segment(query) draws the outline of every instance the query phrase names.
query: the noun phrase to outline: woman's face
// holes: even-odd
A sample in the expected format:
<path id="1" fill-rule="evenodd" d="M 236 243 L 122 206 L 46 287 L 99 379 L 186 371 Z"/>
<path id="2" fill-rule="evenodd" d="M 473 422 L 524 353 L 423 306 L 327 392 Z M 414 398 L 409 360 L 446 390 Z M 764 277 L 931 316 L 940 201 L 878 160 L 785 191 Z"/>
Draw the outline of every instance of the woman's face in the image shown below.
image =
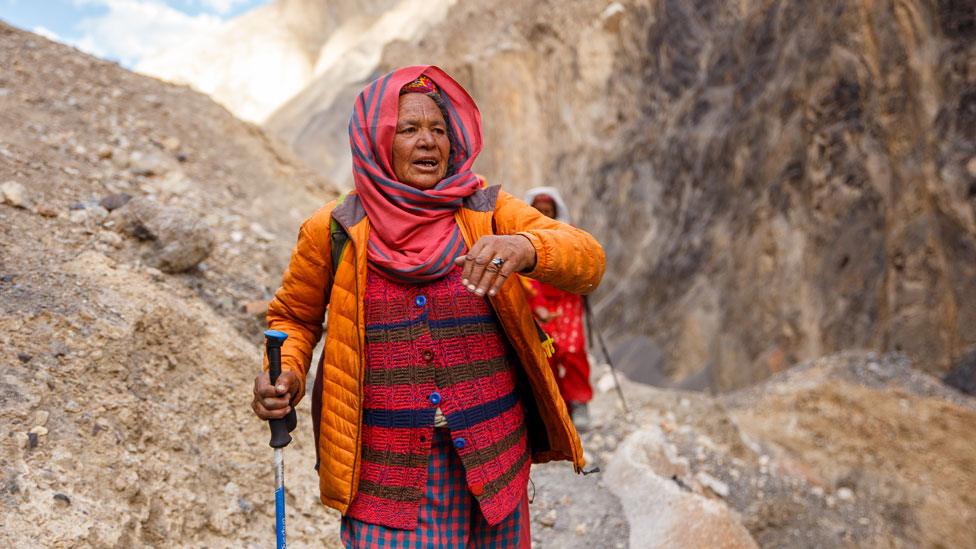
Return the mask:
<path id="1" fill-rule="evenodd" d="M 445 177 L 448 169 L 450 149 L 446 123 L 436 103 L 428 96 L 418 93 L 409 93 L 399 97 L 399 111 L 396 132 L 393 142 L 392 160 L 395 175 L 400 182 L 422 190 L 432 188 Z"/>
<path id="2" fill-rule="evenodd" d="M 532 204 L 532 206 L 542 213 L 548 217 L 552 218 L 556 218 L 556 209 L 554 204 L 552 201 L 543 199 L 535 199 Z"/>

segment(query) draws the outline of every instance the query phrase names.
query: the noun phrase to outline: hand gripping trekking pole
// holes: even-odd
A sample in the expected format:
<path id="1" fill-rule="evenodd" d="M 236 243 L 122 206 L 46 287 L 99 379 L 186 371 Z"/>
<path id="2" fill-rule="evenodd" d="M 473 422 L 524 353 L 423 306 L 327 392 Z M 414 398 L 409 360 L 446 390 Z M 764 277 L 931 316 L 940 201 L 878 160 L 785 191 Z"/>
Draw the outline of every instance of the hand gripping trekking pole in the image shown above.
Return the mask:
<path id="1" fill-rule="evenodd" d="M 270 445 L 274 450 L 275 484 L 275 530 L 278 549 L 285 549 L 286 545 L 284 473 L 282 449 L 290 443 L 291 439 L 289 432 L 294 429 L 298 419 L 293 406 L 287 417 L 269 420 L 271 435 Z M 281 346 L 288 336 L 286 333 L 268 329 L 265 333 L 266 341 L 266 349 L 269 365 L 269 375 L 271 386 L 275 385 L 281 372 Z"/>

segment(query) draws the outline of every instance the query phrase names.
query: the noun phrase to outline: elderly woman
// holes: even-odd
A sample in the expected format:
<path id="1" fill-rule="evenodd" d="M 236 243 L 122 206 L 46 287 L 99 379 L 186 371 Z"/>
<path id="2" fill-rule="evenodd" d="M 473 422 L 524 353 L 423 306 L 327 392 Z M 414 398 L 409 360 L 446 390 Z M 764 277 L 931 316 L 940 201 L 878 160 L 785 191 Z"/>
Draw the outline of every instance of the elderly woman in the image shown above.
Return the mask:
<path id="1" fill-rule="evenodd" d="M 531 462 L 570 460 L 579 473 L 584 465 L 580 443 L 547 363 L 544 343 L 514 272 L 578 293 L 592 292 L 604 272 L 604 252 L 591 235 L 543 215 L 470 171 L 482 145 L 480 112 L 460 84 L 434 66 L 400 68 L 372 83 L 358 96 L 349 128 L 356 190 L 318 210 L 302 225 L 289 267 L 267 313 L 269 327 L 289 334 L 282 349 L 282 374 L 273 388 L 266 373 L 255 378 L 254 412 L 263 419 L 284 417 L 303 395 L 307 371 L 328 308 L 326 339 L 312 392 L 312 415 L 322 502 L 342 513 L 342 540 L 347 547 L 401 547 L 432 544 L 438 547 L 530 547 L 526 489 Z"/>

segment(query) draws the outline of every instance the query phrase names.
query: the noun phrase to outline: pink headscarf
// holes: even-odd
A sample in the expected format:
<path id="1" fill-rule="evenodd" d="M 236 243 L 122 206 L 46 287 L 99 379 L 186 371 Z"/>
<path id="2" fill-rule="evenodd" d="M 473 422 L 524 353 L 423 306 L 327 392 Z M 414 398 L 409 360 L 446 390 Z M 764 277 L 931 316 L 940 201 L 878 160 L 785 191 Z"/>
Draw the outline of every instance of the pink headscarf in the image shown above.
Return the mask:
<path id="1" fill-rule="evenodd" d="M 467 250 L 453 215 L 465 199 L 483 186 L 483 180 L 470 169 L 482 146 L 481 118 L 478 108 L 464 89 L 441 69 L 434 66 L 413 66 L 398 69 L 378 79 L 366 87 L 357 98 L 349 129 L 355 187 L 366 212 L 371 228 L 368 246 L 369 264 L 378 272 L 395 280 L 414 282 L 437 280 L 452 268 L 454 259 Z M 450 154 L 448 175 L 431 189 L 420 190 L 398 181 L 392 167 L 392 145 L 397 125 L 400 90 L 406 85 L 413 83 L 423 75 L 435 83 L 446 106 L 452 149 Z"/>

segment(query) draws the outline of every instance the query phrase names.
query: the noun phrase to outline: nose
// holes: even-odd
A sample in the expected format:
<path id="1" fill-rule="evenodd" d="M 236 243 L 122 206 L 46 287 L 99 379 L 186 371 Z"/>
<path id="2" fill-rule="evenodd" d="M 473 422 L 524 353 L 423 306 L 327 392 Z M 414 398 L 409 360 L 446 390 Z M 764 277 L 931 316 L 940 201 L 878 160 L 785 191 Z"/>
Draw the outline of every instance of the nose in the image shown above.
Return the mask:
<path id="1" fill-rule="evenodd" d="M 421 128 L 418 133 L 417 144 L 418 148 L 432 148 L 436 146 L 433 134 L 431 130 L 426 128 Z"/>

